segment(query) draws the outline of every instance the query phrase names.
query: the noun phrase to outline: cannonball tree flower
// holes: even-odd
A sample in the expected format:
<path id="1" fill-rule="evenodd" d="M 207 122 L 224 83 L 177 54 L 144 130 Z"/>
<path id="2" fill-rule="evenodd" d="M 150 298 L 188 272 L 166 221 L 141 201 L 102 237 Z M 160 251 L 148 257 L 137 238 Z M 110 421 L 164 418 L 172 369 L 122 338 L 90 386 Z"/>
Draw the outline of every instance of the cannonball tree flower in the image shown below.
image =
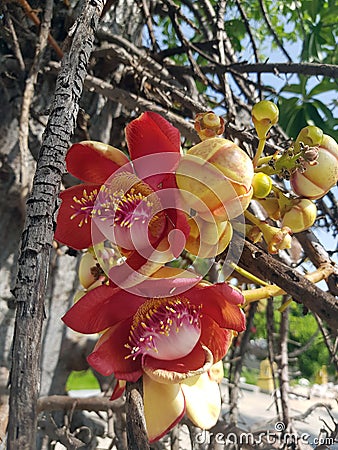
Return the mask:
<path id="1" fill-rule="evenodd" d="M 240 307 L 243 303 L 243 297 L 241 293 L 224 282 L 212 285 L 201 281 L 196 284 L 196 275 L 183 272 L 178 269 L 164 267 L 152 276 L 159 281 L 167 283 L 167 297 L 139 296 L 121 289 L 113 284 L 100 286 L 90 291 L 76 303 L 65 315 L 63 319 L 67 326 L 78 332 L 87 334 L 102 333 L 93 351 L 88 357 L 89 364 L 100 373 L 106 376 L 113 374 L 119 380 L 113 395 L 114 399 L 122 393 L 126 381 L 136 382 L 143 375 L 145 415 L 149 441 L 155 441 L 167 432 L 187 413 L 195 425 L 208 429 L 216 423 L 220 412 L 220 395 L 211 366 L 223 358 L 229 347 L 233 334 L 245 330 L 245 315 Z M 184 290 L 177 295 L 172 295 L 173 285 L 177 286 L 184 285 Z M 171 282 L 166 281 L 170 277 Z"/>
<path id="2" fill-rule="evenodd" d="M 176 206 L 176 199 L 172 198 L 168 207 L 162 204 L 161 191 L 167 187 L 176 188 L 174 172 L 180 158 L 180 135 L 178 130 L 157 113 L 146 112 L 126 126 L 126 137 L 130 159 L 120 150 L 103 143 L 92 141 L 85 141 L 71 145 L 66 156 L 67 171 L 84 182 L 67 189 L 60 194 L 62 202 L 58 212 L 55 239 L 75 249 L 85 249 L 108 239 L 120 248 L 123 255 L 127 256 L 127 264 L 135 270 L 147 266 L 144 272 L 148 274 L 158 269 L 161 265 L 180 253 L 184 245 L 179 245 L 178 249 L 172 251 L 172 242 L 168 241 L 168 236 L 172 230 L 179 229 L 184 237 L 190 231 L 185 216 Z M 164 258 L 157 257 L 156 261 L 152 262 L 150 257 L 157 248 Z"/>

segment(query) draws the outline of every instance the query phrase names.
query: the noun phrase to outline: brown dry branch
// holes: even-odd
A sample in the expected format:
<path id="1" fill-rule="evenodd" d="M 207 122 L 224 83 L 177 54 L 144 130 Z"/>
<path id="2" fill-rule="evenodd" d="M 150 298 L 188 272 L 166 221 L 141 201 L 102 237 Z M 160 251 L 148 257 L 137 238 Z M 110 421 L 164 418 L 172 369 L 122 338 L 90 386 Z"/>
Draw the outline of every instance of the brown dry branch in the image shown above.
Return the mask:
<path id="1" fill-rule="evenodd" d="M 338 295 L 338 267 L 332 260 L 327 252 L 323 247 L 316 236 L 314 234 L 312 230 L 307 230 L 297 234 L 297 238 L 301 245 L 304 252 L 311 261 L 317 268 L 324 265 L 332 266 L 332 274 L 330 274 L 326 280 L 330 291 L 334 295 Z"/>
<path id="2" fill-rule="evenodd" d="M 41 68 L 42 59 L 47 43 L 53 12 L 54 0 L 48 0 L 46 3 L 44 18 L 41 24 L 39 37 L 35 52 L 34 59 L 27 78 L 24 91 L 23 96 L 19 126 L 19 142 L 21 162 L 21 196 L 24 203 L 30 189 L 30 183 L 31 181 L 28 173 L 28 169 L 30 153 L 28 148 L 29 130 L 30 108 L 34 95 L 34 91 L 37 80 L 38 74 Z"/>
<path id="3" fill-rule="evenodd" d="M 50 252 L 53 236 L 53 216 L 62 175 L 64 171 L 64 160 L 70 138 L 75 128 L 78 105 L 86 72 L 86 68 L 93 45 L 94 35 L 103 6 L 103 1 L 88 1 L 84 5 L 83 13 L 74 28 L 69 44 L 70 48 L 64 59 L 58 78 L 54 102 L 45 133 L 31 193 L 27 201 L 27 216 L 21 244 L 21 254 L 19 259 L 17 281 L 14 293 L 17 303 L 16 319 L 13 346 L 13 361 L 11 370 L 10 415 L 8 431 L 8 450 L 30 450 L 35 447 L 37 419 L 37 401 L 39 385 L 39 374 L 42 323 L 44 318 L 44 300 Z"/>
<path id="4" fill-rule="evenodd" d="M 322 290 L 303 275 L 265 252 L 263 249 L 247 241 L 244 246 L 242 255 L 239 264 L 239 266 L 258 275 L 262 279 L 270 282 L 278 286 L 282 290 L 272 295 L 279 295 L 285 291 L 295 300 L 302 304 L 326 322 L 331 328 L 333 333 L 336 333 L 338 328 L 338 303 L 332 295 Z M 327 272 L 328 276 L 332 271 L 328 270 Z"/>
<path id="5" fill-rule="evenodd" d="M 50 415 L 49 420 L 44 419 L 39 421 L 39 428 L 45 433 L 53 440 L 62 444 L 69 450 L 76 450 L 80 448 L 84 448 L 85 446 L 84 442 L 76 437 L 71 433 L 67 427 L 59 428 L 56 424 L 52 417 Z"/>
<path id="6" fill-rule="evenodd" d="M 273 73 L 277 75 L 281 73 L 290 74 L 288 73 L 316 76 L 323 76 L 336 79 L 338 78 L 338 65 L 311 63 L 254 63 L 250 64 L 245 62 L 238 63 L 229 65 L 223 68 L 224 71 L 232 70 L 239 73 Z M 207 66 L 204 70 L 208 70 Z M 218 67 L 216 70 L 219 71 Z"/>
<path id="7" fill-rule="evenodd" d="M 1 5 L 5 15 L 7 25 L 11 34 L 13 45 L 13 49 L 14 53 L 19 65 L 20 70 L 23 71 L 25 70 L 25 65 L 17 35 L 17 34 L 14 27 L 12 19 L 10 15 L 6 4 Z"/>
<path id="8" fill-rule="evenodd" d="M 55 411 L 77 410 L 98 411 L 120 411 L 124 409 L 124 402 L 117 400 L 113 402 L 107 397 L 93 397 L 83 398 L 71 397 L 63 395 L 53 395 L 39 398 L 37 403 L 38 413 L 42 412 Z"/>
<path id="9" fill-rule="evenodd" d="M 22 7 L 30 19 L 35 25 L 40 26 L 41 23 L 39 18 L 36 13 L 31 7 L 27 0 L 17 0 L 18 2 Z M 63 57 L 63 52 L 55 40 L 52 36 L 48 30 L 47 37 L 49 43 L 55 51 L 57 55 L 60 59 Z"/>

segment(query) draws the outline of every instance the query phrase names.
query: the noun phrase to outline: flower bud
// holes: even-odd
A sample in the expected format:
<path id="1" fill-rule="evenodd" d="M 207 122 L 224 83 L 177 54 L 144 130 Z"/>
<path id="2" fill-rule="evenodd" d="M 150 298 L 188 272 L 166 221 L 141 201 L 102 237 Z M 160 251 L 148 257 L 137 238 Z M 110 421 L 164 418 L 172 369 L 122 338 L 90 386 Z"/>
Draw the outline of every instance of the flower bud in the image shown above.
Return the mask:
<path id="1" fill-rule="evenodd" d="M 262 240 L 263 234 L 261 230 L 258 226 L 254 225 L 250 225 L 246 224 L 246 237 L 255 244 L 261 242 Z"/>
<path id="2" fill-rule="evenodd" d="M 264 198 L 270 193 L 272 186 L 272 182 L 271 178 L 267 175 L 261 172 L 257 173 L 255 173 L 253 179 L 252 183 L 253 191 L 253 196 L 260 199 Z"/>
<path id="3" fill-rule="evenodd" d="M 291 248 L 292 239 L 290 233 L 291 233 L 291 229 L 285 226 L 281 228 L 271 226 L 266 223 L 263 223 L 259 226 L 263 234 L 263 238 L 268 246 L 269 253 L 273 254 L 277 254 L 279 250 L 283 250 L 286 249 Z"/>
<path id="4" fill-rule="evenodd" d="M 300 146 L 300 142 L 311 147 L 315 147 L 321 144 L 323 137 L 323 132 L 319 127 L 313 126 L 307 126 L 302 129 L 299 133 L 296 139 L 295 144 L 295 150 L 299 150 Z"/>
<path id="5" fill-rule="evenodd" d="M 185 249 L 193 255 L 203 258 L 211 258 L 223 252 L 229 244 L 232 237 L 232 227 L 229 221 L 219 222 L 208 222 L 197 216 L 189 218 L 188 223 L 190 227 L 190 232 L 186 242 Z"/>
<path id="6" fill-rule="evenodd" d="M 272 126 L 278 122 L 279 115 L 279 111 L 277 105 L 272 102 L 267 100 L 263 100 L 255 104 L 252 109 L 252 120 L 254 124 L 259 139 L 263 139 L 266 138 L 268 132 Z"/>
<path id="7" fill-rule="evenodd" d="M 211 111 L 211 112 L 197 114 L 195 120 L 194 126 L 201 140 L 209 139 L 217 136 L 223 134 L 224 130 L 224 119 L 218 116 Z"/>
<path id="8" fill-rule="evenodd" d="M 338 179 L 338 143 L 331 137 L 324 134 L 321 142 L 318 148 L 318 157 L 315 164 L 311 164 L 311 162 L 305 162 L 303 166 L 303 171 L 296 170 L 291 176 L 290 180 L 293 191 L 299 196 L 314 200 L 323 197 L 336 183 Z"/>
<path id="9" fill-rule="evenodd" d="M 279 220 L 281 212 L 280 211 L 280 207 L 278 199 L 274 197 L 269 198 L 259 199 L 259 204 L 263 207 L 267 214 L 269 218 L 273 219 L 274 220 Z"/>
<path id="10" fill-rule="evenodd" d="M 305 230 L 312 226 L 316 219 L 317 213 L 317 209 L 315 204 L 311 200 L 307 199 L 292 199 L 290 205 L 282 215 L 282 226 L 288 227 L 295 233 L 297 233 Z"/>
<path id="11" fill-rule="evenodd" d="M 252 179 L 254 174 L 252 162 L 248 155 L 233 142 L 222 138 L 212 138 L 204 141 L 191 148 L 181 160 L 176 173 L 177 184 L 184 201 L 204 219 L 210 222 L 228 220 L 238 216 L 248 207 L 252 196 Z"/>
<path id="12" fill-rule="evenodd" d="M 96 268 L 97 261 L 92 255 L 91 253 L 87 252 L 82 255 L 80 262 L 78 272 L 80 284 L 86 289 L 88 289 L 92 284 L 96 282 L 98 278 L 96 277 L 94 272 L 92 270 L 95 266 Z"/>

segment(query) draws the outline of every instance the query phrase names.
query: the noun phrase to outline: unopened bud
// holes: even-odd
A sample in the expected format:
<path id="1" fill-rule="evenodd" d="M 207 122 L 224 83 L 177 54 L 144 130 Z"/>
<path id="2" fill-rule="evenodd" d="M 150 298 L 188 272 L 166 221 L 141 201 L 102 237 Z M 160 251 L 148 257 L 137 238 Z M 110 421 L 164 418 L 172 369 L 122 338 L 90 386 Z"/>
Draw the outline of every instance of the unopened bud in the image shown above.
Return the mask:
<path id="1" fill-rule="evenodd" d="M 267 100 L 263 100 L 254 105 L 252 109 L 252 119 L 259 139 L 264 139 L 267 135 L 268 132 L 272 126 L 278 122 L 279 114 L 279 110 L 276 104 L 272 102 Z"/>
<path id="2" fill-rule="evenodd" d="M 295 233 L 297 233 L 305 230 L 312 226 L 316 219 L 317 213 L 317 209 L 315 204 L 311 200 L 302 198 L 304 199 L 292 199 L 289 204 L 284 213 L 282 213 L 282 225 L 288 227 Z"/>
<path id="3" fill-rule="evenodd" d="M 281 228 L 271 226 L 266 223 L 261 224 L 260 228 L 263 233 L 263 237 L 268 246 L 268 251 L 272 254 L 276 254 L 280 250 L 291 248 L 292 239 L 291 238 L 291 228 L 284 226 L 280 229 Z"/>
<path id="4" fill-rule="evenodd" d="M 324 134 L 318 149 L 318 158 L 315 160 L 316 164 L 312 162 L 304 162 L 302 170 L 297 170 L 293 172 L 290 180 L 293 191 L 299 196 L 314 200 L 322 197 L 337 183 L 338 177 L 338 143 L 331 137 Z"/>
<path id="5" fill-rule="evenodd" d="M 206 113 L 200 113 L 196 115 L 194 127 L 202 141 L 208 139 L 215 137 L 224 133 L 224 119 L 212 112 L 208 112 Z"/>
<path id="6" fill-rule="evenodd" d="M 261 172 L 257 172 L 259 173 L 255 173 L 253 179 L 252 183 L 253 191 L 253 196 L 259 199 L 265 198 L 270 193 L 272 186 L 272 182 L 271 178 L 267 175 Z"/>
<path id="7" fill-rule="evenodd" d="M 302 129 L 299 133 L 296 139 L 295 144 L 295 149 L 298 150 L 300 142 L 301 142 L 305 145 L 311 146 L 314 147 L 320 145 L 322 141 L 323 136 L 323 132 L 319 127 L 313 126 L 307 126 Z"/>

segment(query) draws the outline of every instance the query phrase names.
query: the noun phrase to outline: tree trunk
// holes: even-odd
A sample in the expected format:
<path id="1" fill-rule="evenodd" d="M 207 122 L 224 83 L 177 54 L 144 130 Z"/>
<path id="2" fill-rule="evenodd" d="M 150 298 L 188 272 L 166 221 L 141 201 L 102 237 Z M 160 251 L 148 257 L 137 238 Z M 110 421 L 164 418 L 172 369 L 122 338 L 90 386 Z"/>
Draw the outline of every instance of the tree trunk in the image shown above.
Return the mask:
<path id="1" fill-rule="evenodd" d="M 62 69 L 58 78 L 54 102 L 45 133 L 34 179 L 32 191 L 27 202 L 27 218 L 22 238 L 17 281 L 14 293 L 17 301 L 17 307 L 13 347 L 13 359 L 11 371 L 10 414 L 8 433 L 8 450 L 20 449 L 27 450 L 34 448 L 36 443 L 37 413 L 37 400 L 39 392 L 40 374 L 41 336 L 44 315 L 44 303 L 51 245 L 53 238 L 53 217 L 58 193 L 64 168 L 64 160 L 71 136 L 75 129 L 79 101 L 82 91 L 88 61 L 93 45 L 94 35 L 104 2 L 86 2 L 75 32 L 71 39 L 69 53 L 64 57 Z"/>

